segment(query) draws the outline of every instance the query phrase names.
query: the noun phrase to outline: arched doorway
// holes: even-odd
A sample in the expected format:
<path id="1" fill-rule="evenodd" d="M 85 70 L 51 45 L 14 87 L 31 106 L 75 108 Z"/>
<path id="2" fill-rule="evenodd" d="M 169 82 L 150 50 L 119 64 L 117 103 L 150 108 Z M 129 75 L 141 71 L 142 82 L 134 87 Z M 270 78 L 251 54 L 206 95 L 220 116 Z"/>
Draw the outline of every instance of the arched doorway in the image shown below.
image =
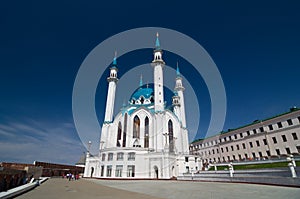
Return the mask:
<path id="1" fill-rule="evenodd" d="M 176 167 L 172 166 L 172 177 L 176 177 L 175 168 Z"/>
<path id="2" fill-rule="evenodd" d="M 91 167 L 91 175 L 90 175 L 92 179 L 94 171 L 94 167 Z"/>
<path id="3" fill-rule="evenodd" d="M 156 166 L 154 166 L 154 178 L 158 179 L 158 173 L 159 175 L 158 171 L 158 167 Z"/>

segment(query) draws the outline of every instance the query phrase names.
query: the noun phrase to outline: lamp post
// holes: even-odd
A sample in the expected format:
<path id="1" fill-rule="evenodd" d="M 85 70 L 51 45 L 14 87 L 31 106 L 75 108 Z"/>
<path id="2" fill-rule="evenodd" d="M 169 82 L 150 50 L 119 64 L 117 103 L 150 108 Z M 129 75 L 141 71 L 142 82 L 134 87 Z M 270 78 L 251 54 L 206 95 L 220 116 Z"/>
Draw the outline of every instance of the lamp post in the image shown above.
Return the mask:
<path id="1" fill-rule="evenodd" d="M 229 165 L 228 164 L 229 168 L 229 172 L 231 179 L 233 177 L 234 169 L 231 161 Z"/>

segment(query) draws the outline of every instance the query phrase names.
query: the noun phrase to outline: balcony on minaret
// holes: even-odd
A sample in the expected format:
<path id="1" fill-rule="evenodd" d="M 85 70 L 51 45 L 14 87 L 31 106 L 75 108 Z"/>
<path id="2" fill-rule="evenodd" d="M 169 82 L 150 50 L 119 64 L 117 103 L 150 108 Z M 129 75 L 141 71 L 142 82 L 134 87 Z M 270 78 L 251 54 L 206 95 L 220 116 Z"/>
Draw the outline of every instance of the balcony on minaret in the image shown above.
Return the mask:
<path id="1" fill-rule="evenodd" d="M 163 50 L 162 52 L 160 45 L 158 32 L 157 35 L 155 47 L 153 54 L 154 54 L 154 58 L 152 62 L 152 63 L 156 63 L 155 65 L 159 64 L 164 65 L 165 63 L 162 58 L 162 56 Z"/>
<path id="2" fill-rule="evenodd" d="M 116 82 L 118 81 L 117 75 L 118 69 L 117 68 L 113 66 L 114 67 L 110 68 L 110 75 L 107 79 L 108 82 L 113 82 L 111 81 Z"/>
<path id="3" fill-rule="evenodd" d="M 172 98 L 172 105 L 175 106 L 180 106 L 180 98 L 175 90 L 174 94 L 175 94 Z"/>

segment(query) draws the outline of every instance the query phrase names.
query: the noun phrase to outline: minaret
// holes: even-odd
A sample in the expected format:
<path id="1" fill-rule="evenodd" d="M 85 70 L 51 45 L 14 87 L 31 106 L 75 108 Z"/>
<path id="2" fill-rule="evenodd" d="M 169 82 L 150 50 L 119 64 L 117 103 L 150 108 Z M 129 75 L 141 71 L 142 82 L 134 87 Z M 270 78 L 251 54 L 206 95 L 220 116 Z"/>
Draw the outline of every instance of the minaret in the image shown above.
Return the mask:
<path id="1" fill-rule="evenodd" d="M 108 84 L 109 82 L 108 89 L 106 105 L 105 118 L 104 122 L 112 122 L 113 116 L 114 106 L 116 89 L 116 85 L 118 80 L 117 75 L 118 70 L 117 67 L 116 52 L 113 61 L 112 66 L 110 69 L 110 74 L 108 78 L 107 77 Z"/>
<path id="2" fill-rule="evenodd" d="M 162 59 L 162 52 L 160 45 L 158 32 L 157 35 L 155 47 L 153 54 L 154 54 L 154 60 L 153 60 L 151 65 L 154 67 L 154 106 L 155 112 L 159 112 L 164 110 L 164 101 L 163 82 L 163 68 L 165 63 Z"/>
<path id="3" fill-rule="evenodd" d="M 174 112 L 178 119 L 181 120 L 180 103 L 180 97 L 178 95 L 177 91 L 174 91 L 174 96 L 172 98 L 172 104 L 174 108 Z"/>
<path id="4" fill-rule="evenodd" d="M 185 109 L 184 99 L 183 92 L 185 88 L 182 85 L 182 78 L 179 70 L 178 63 L 177 64 L 177 69 L 176 71 L 177 75 L 176 80 L 175 91 L 177 91 L 179 97 L 180 109 L 181 118 L 180 119 L 183 127 L 186 128 L 186 124 Z"/>

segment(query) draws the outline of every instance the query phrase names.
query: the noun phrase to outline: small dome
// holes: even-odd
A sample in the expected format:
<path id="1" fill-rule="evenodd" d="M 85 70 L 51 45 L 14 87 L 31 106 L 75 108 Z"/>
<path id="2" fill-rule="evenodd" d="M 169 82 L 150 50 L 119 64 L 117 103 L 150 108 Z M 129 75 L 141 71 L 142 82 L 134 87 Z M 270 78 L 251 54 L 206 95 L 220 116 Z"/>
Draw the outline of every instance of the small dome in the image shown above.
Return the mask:
<path id="1" fill-rule="evenodd" d="M 143 87 L 140 87 L 134 92 L 130 98 L 130 103 L 133 104 L 150 104 L 154 102 L 154 93 L 153 88 L 147 87 L 146 88 L 142 86 Z"/>

